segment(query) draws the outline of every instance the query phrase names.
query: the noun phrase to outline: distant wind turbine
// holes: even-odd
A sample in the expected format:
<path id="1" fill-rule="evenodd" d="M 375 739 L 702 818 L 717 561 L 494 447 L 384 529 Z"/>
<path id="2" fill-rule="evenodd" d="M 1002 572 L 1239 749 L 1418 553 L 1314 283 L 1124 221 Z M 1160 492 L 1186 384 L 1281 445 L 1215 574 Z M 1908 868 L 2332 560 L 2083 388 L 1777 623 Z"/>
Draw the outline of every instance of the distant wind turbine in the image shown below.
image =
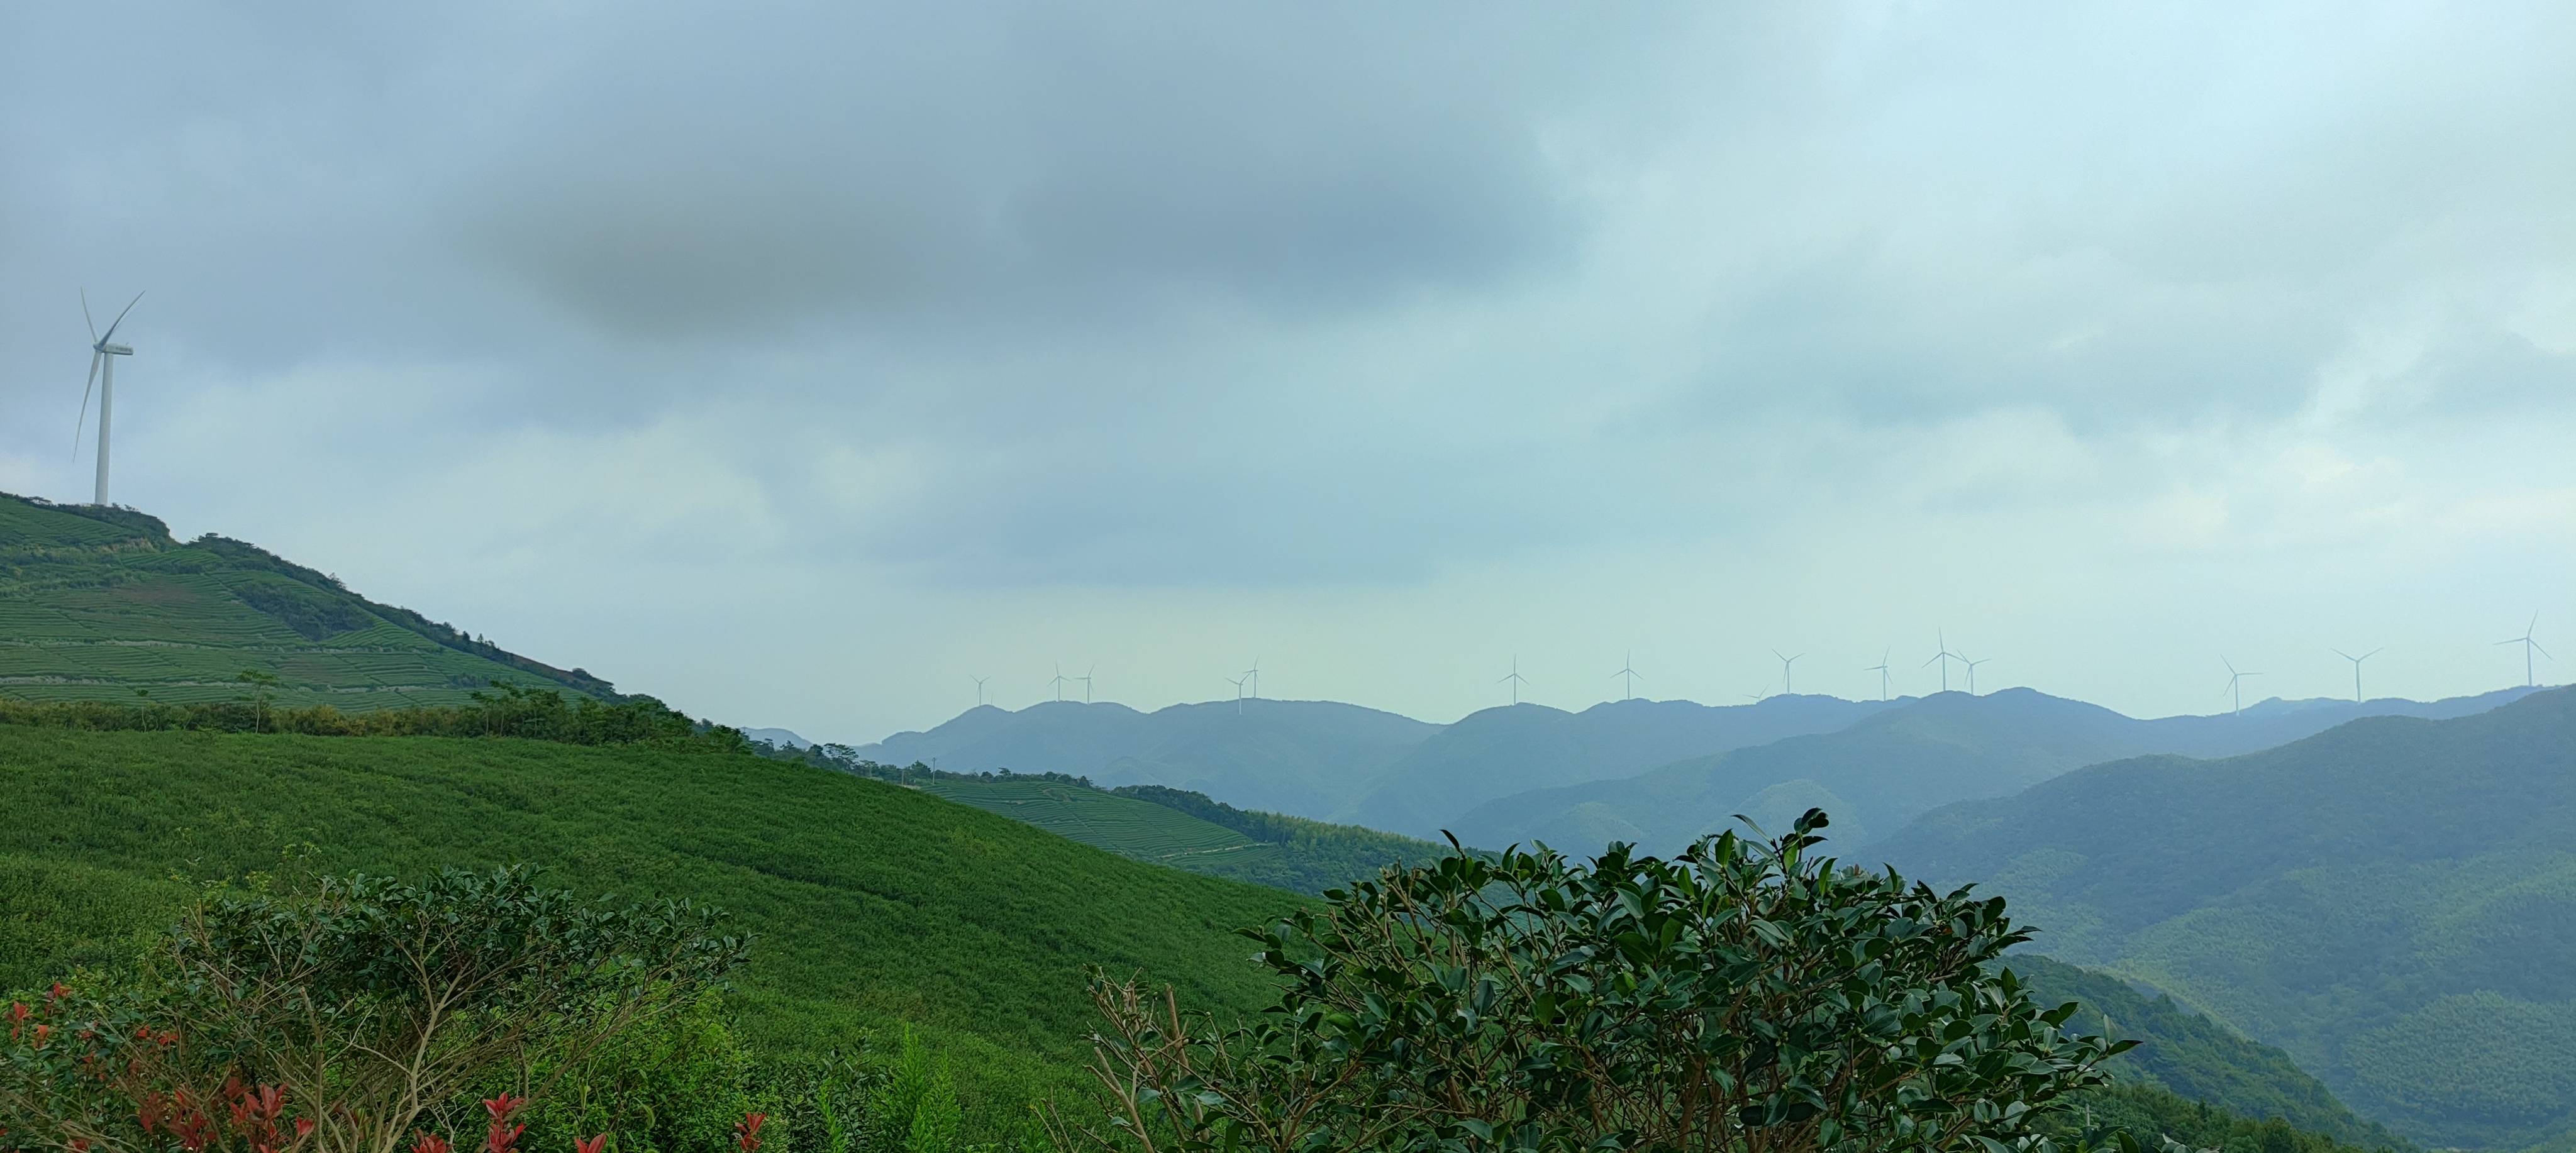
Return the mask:
<path id="1" fill-rule="evenodd" d="M 1783 695 L 1788 695 L 1793 693 L 1790 667 L 1796 659 L 1800 659 L 1804 654 L 1789 656 L 1781 654 L 1775 649 L 1772 653 L 1782 661 L 1783 667 Z"/>
<path id="2" fill-rule="evenodd" d="M 113 388 L 113 365 L 116 357 L 134 355 L 131 346 L 112 343 L 112 338 L 125 317 L 140 299 L 141 292 L 120 312 L 105 334 L 98 333 L 87 309 L 85 291 L 81 295 L 84 317 L 92 337 L 93 357 L 73 441 L 73 454 L 76 459 L 92 386 L 97 387 L 101 417 L 97 443 L 94 505 L 109 505 L 110 446 Z"/>
<path id="3" fill-rule="evenodd" d="M 2343 652 L 2339 649 L 2330 649 L 2354 665 L 2355 686 L 2355 699 L 2357 703 L 2363 700 L 2361 667 L 2363 662 L 2385 650 L 2382 648 L 2373 650 L 2358 657 Z"/>
<path id="4" fill-rule="evenodd" d="M 1519 688 L 1526 682 L 1526 678 L 1517 672 L 1517 658 L 1515 654 L 1512 660 L 1511 671 L 1505 678 L 1501 678 L 1497 683 L 1505 683 L 1511 686 L 1512 704 L 1517 705 Z"/>
<path id="5" fill-rule="evenodd" d="M 1071 679 L 1064 676 L 1061 672 L 1060 662 L 1058 662 L 1055 671 L 1055 675 L 1049 683 L 1054 687 L 1056 695 L 1055 699 L 1060 703 L 1063 699 L 1063 685 Z"/>
<path id="6" fill-rule="evenodd" d="M 1092 690 L 1093 672 L 1097 670 L 1095 664 L 1079 677 L 1073 678 L 1082 682 L 1084 686 L 1084 703 L 1089 704 L 1092 700 Z"/>
<path id="7" fill-rule="evenodd" d="M 1965 666 L 1968 682 L 1968 694 L 1972 696 L 1976 695 L 1975 684 L 1975 674 L 1977 666 L 1990 662 L 1993 658 L 1970 660 L 1962 654 L 1954 654 Z"/>
<path id="8" fill-rule="evenodd" d="M 969 675 L 974 682 L 977 690 L 977 706 L 982 706 L 986 699 L 985 687 L 990 678 L 989 676 Z"/>
<path id="9" fill-rule="evenodd" d="M 1757 704 L 1767 697 L 1767 682 L 1755 692 L 1742 695 L 1749 704 Z"/>
<path id="10" fill-rule="evenodd" d="M 1238 691 L 1238 714 L 1241 715 L 1243 711 L 1244 687 L 1248 678 L 1239 676 L 1223 678 L 1236 687 Z"/>
<path id="11" fill-rule="evenodd" d="M 1940 662 L 1942 692 L 1948 692 L 1947 675 L 1947 662 L 1951 659 L 1960 659 L 1946 647 L 1946 634 L 1935 633 L 1939 638 L 1939 648 L 1934 658 L 1929 659 L 1923 664 L 1928 667 L 1936 661 Z"/>
<path id="12" fill-rule="evenodd" d="M 1244 673 L 1250 684 L 1249 695 L 1255 699 L 1260 697 L 1258 681 L 1259 671 L 1259 658 L 1257 655 L 1250 668 Z"/>
<path id="13" fill-rule="evenodd" d="M 1623 659 L 1623 669 L 1611 674 L 1611 678 L 1625 678 L 1627 683 L 1624 689 L 1623 699 L 1633 699 L 1633 684 L 1642 676 L 1633 670 L 1633 651 L 1631 650 Z"/>
<path id="14" fill-rule="evenodd" d="M 1882 701 L 1889 700 L 1889 671 L 1888 656 L 1892 649 L 1883 653 L 1881 664 L 1868 667 L 1861 671 L 1876 671 L 1881 673 L 1882 681 Z"/>
<path id="15" fill-rule="evenodd" d="M 2232 695 L 2234 701 L 2233 708 L 2233 715 L 2241 715 L 2242 708 L 2241 699 L 2241 680 L 2250 677 L 2258 677 L 2265 674 L 2258 672 L 2237 671 L 2227 658 L 2222 657 L 2222 663 L 2228 670 L 2230 674 L 2225 691 Z"/>
<path id="16" fill-rule="evenodd" d="M 2552 659 L 2545 649 L 2540 647 L 2533 638 L 2537 617 L 2536 612 L 2522 636 L 2497 642 L 2499 646 L 2503 645 L 2520 644 L 2526 648 L 2526 687 L 2536 686 L 2531 655 L 2536 651 L 2540 657 Z"/>

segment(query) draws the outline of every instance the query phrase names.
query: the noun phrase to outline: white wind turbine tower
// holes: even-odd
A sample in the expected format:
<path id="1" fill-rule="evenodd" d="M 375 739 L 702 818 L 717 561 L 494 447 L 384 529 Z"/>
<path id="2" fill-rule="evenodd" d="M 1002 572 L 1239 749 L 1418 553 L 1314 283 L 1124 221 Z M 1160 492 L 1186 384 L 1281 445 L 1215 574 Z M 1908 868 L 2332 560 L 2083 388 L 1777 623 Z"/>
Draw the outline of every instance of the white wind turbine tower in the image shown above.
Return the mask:
<path id="1" fill-rule="evenodd" d="M 2540 657 L 2552 659 L 2545 649 L 2538 646 L 2533 637 L 2536 626 L 2537 613 L 2535 613 L 2522 636 L 2497 642 L 2498 646 L 2517 644 L 2523 645 L 2526 650 L 2526 687 L 2531 687 L 2536 685 L 2532 660 L 2532 654 L 2536 651 Z"/>
<path id="2" fill-rule="evenodd" d="M 1518 705 L 1518 690 L 1527 679 L 1517 672 L 1517 658 L 1515 653 L 1512 659 L 1511 672 L 1497 682 L 1511 685 L 1511 700 L 1513 705 Z"/>
<path id="3" fill-rule="evenodd" d="M 1804 654 L 1789 656 L 1781 654 L 1776 650 L 1770 650 L 1783 662 L 1783 695 L 1793 695 L 1790 667 L 1795 660 L 1802 658 Z"/>
<path id="4" fill-rule="evenodd" d="M 1055 700 L 1059 702 L 1063 701 L 1063 685 L 1073 678 L 1067 678 L 1061 672 L 1060 661 L 1056 665 L 1054 677 L 1048 682 L 1055 690 Z"/>
<path id="5" fill-rule="evenodd" d="M 1623 699 L 1633 699 L 1633 685 L 1635 680 L 1643 678 L 1633 670 L 1633 652 L 1631 649 L 1623 659 L 1623 669 L 1611 674 L 1612 678 L 1626 678 Z"/>
<path id="6" fill-rule="evenodd" d="M 1096 670 L 1096 664 L 1087 668 L 1086 672 L 1079 677 L 1069 679 L 1080 680 L 1084 686 L 1084 704 L 1092 704 L 1092 688 L 1093 674 Z"/>
<path id="7" fill-rule="evenodd" d="M 1259 659 L 1257 655 L 1250 669 L 1246 670 L 1244 675 L 1249 681 L 1249 696 L 1255 699 L 1259 699 L 1259 687 L 1258 683 L 1259 669 Z"/>
<path id="8" fill-rule="evenodd" d="M 1990 662 L 1992 658 L 1970 660 L 1962 654 L 1954 654 L 1962 663 L 1966 670 L 1968 682 L 1968 694 L 1972 696 L 1976 695 L 1974 678 L 1977 666 Z"/>
<path id="9" fill-rule="evenodd" d="M 1928 667 L 1936 661 L 1940 662 L 1942 691 L 1947 693 L 1947 662 L 1951 659 L 1962 659 L 1947 649 L 1945 634 L 1935 634 L 1940 637 L 1938 650 L 1935 657 L 1923 663 Z"/>
<path id="10" fill-rule="evenodd" d="M 1244 690 L 1248 677 L 1237 676 L 1223 678 L 1236 687 L 1238 691 L 1237 701 L 1238 705 L 1238 715 L 1242 715 L 1244 707 Z"/>
<path id="11" fill-rule="evenodd" d="M 2358 657 L 2343 652 L 2339 649 L 2329 649 L 2353 664 L 2355 680 L 2355 699 L 2357 703 L 2363 700 L 2362 691 L 2362 663 L 2385 649 L 2381 648 L 2373 650 Z"/>
<path id="12" fill-rule="evenodd" d="M 990 678 L 989 676 L 981 676 L 970 674 L 970 679 L 974 681 L 977 691 L 977 706 L 982 706 L 986 701 L 985 687 Z"/>
<path id="13" fill-rule="evenodd" d="M 1882 660 L 1880 664 L 1866 668 L 1861 671 L 1876 671 L 1881 673 L 1882 681 L 1882 702 L 1889 700 L 1889 668 L 1888 659 L 1889 651 L 1883 653 Z"/>
<path id="14" fill-rule="evenodd" d="M 2236 670 L 2227 658 L 2222 657 L 2222 664 L 2231 672 L 2225 691 L 2234 697 L 2233 715 L 2241 715 L 2242 708 L 2241 697 L 2241 680 L 2248 677 L 2258 677 L 2265 674 L 2258 672 L 2247 672 Z"/>
<path id="15" fill-rule="evenodd" d="M 110 450 L 114 357 L 133 355 L 131 346 L 112 343 L 112 339 L 122 321 L 140 299 L 141 291 L 118 315 L 104 335 L 98 333 L 87 309 L 84 289 L 81 297 L 85 320 L 93 339 L 93 357 L 74 436 L 73 451 L 76 458 L 91 389 L 94 385 L 99 393 L 101 418 L 98 434 L 94 504 L 103 506 L 109 504 Z"/>

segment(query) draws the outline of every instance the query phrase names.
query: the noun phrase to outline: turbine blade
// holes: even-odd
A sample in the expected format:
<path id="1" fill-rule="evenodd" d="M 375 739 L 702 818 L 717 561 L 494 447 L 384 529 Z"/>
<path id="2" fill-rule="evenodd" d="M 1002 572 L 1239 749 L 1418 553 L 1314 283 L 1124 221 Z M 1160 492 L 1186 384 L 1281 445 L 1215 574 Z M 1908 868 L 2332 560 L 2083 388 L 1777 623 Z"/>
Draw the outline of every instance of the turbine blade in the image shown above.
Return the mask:
<path id="1" fill-rule="evenodd" d="M 2330 648 L 2330 651 L 2334 652 L 2340 657 L 2349 661 L 2357 659 L 2337 648 Z"/>
<path id="2" fill-rule="evenodd" d="M 84 314 L 85 323 L 91 336 L 93 345 L 102 342 L 86 304 L 85 287 L 79 291 Z"/>
<path id="3" fill-rule="evenodd" d="M 2384 646 L 2383 648 L 2375 649 L 2369 653 L 2364 655 L 2360 660 L 2366 660 L 2373 656 L 2377 655 L 2381 652 L 2385 651 Z"/>
<path id="4" fill-rule="evenodd" d="M 1948 654 L 1944 653 L 1937 653 L 1934 657 L 1926 660 L 1921 667 L 1928 667 Z"/>
<path id="5" fill-rule="evenodd" d="M 85 386 L 80 412 L 76 422 L 76 428 L 72 446 L 73 459 L 77 460 L 82 433 L 85 429 L 85 418 L 88 401 L 92 391 L 95 387 L 100 365 L 105 354 L 94 350 L 88 380 Z"/>
<path id="6" fill-rule="evenodd" d="M 2530 647 L 2539 652 L 2542 657 L 2555 660 L 2545 648 L 2541 647 L 2535 642 L 2531 642 Z"/>
<path id="7" fill-rule="evenodd" d="M 124 318 L 139 301 L 143 293 L 138 291 L 137 296 L 121 311 L 106 333 L 99 338 L 100 343 L 112 338 Z"/>

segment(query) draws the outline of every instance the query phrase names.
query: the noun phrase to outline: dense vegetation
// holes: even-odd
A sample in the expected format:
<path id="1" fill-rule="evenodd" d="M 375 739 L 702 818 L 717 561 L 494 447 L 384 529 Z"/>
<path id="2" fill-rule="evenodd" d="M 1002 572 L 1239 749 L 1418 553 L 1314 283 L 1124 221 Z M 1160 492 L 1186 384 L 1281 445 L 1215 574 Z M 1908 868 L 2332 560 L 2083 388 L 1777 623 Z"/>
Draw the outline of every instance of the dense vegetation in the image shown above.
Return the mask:
<path id="1" fill-rule="evenodd" d="M 990 1129 L 1015 1125 L 1020 1101 L 1058 1082 L 1089 1019 L 1079 994 L 1088 965 L 1162 973 L 1204 1004 L 1251 1006 L 1263 985 L 1228 932 L 1292 909 L 1295 896 L 1129 861 L 922 792 L 748 755 L 629 746 L 597 748 L 513 739 L 339 738 L 194 732 L 93 732 L 0 725 L 0 980 L 0 988 L 34 988 L 81 967 L 121 965 L 187 898 L 190 879 L 233 877 L 277 866 L 281 850 L 301 845 L 315 868 L 421 876 L 444 866 L 551 865 L 558 882 L 581 891 L 696 899 L 726 907 L 758 938 L 734 1003 L 745 1044 L 807 1052 L 856 1047 L 906 1020 L 957 1063 L 971 1122 Z"/>
<path id="2" fill-rule="evenodd" d="M 2391 718 L 2359 721 L 2278 749 L 2220 761 L 2149 758 L 2083 769 L 2010 799 L 1947 809 L 1877 848 L 1902 869 L 1940 881 L 1976 879 L 2046 926 L 2052 956 L 2136 976 L 2257 1039 L 2280 1046 L 2357 1110 L 2421 1141 L 2504 1148 L 2576 1134 L 2576 896 L 2576 690 L 2556 688 L 2481 715 L 2438 721 Z"/>
<path id="3" fill-rule="evenodd" d="M 2051 1149 L 2039 1126 L 2076 1091 L 2105 1082 L 2100 1064 L 2129 1045 L 2066 1030 L 2076 1005 L 2040 1006 L 2015 974 L 1992 964 L 2026 937 L 1999 902 L 1842 867 L 1817 849 L 1826 814 L 1809 810 L 1777 839 L 1709 838 L 1671 861 L 1614 850 L 1582 864 L 1547 851 L 1458 856 L 1356 885 L 1253 936 L 1280 989 L 1277 1002 L 1250 1026 L 1195 1020 L 1131 982 L 1094 984 L 1108 1027 L 1095 1046 L 1094 1073 L 1110 1102 L 1102 1125 L 1062 1127 L 1085 1145 L 1123 1150 L 1161 1125 L 1168 1135 L 1148 1145 L 1189 1153 L 1363 1150 L 1390 1153 L 1573 1153 L 1627 1148 L 1702 1153 L 1914 1153 Z"/>
<path id="4" fill-rule="evenodd" d="M 2117 1082 L 2151 1087 L 2246 1118 L 2280 1122 L 2285 1127 L 2364 1147 L 2388 1147 L 2406 1144 L 2386 1127 L 2358 1118 L 2319 1081 L 2298 1068 L 2281 1050 L 2257 1043 L 2161 994 L 2150 995 L 2116 977 L 2025 952 L 2012 955 L 2006 964 L 2026 979 L 2041 1004 L 2077 1001 L 2084 1007 L 2067 1024 L 2076 1033 L 2137 1038 L 2143 1043 L 2106 1067 Z M 2149 1101 L 2153 1094 L 2123 1100 Z"/>
<path id="5" fill-rule="evenodd" d="M 847 746 L 824 744 L 798 749 L 754 741 L 764 755 L 898 783 L 1029 823 L 1067 838 L 1123 855 L 1200 873 L 1312 894 L 1373 874 L 1389 864 L 1426 861 L 1448 851 L 1444 846 L 1367 829 L 1235 808 L 1196 792 L 1155 785 L 1133 785 L 1103 790 L 1084 777 L 1064 773 L 952 772 L 915 764 L 898 766 L 869 761 Z"/>
<path id="6" fill-rule="evenodd" d="M 496 681 L 515 681 L 587 696 L 614 697 L 610 684 L 579 669 L 563 670 L 523 657 L 406 609 L 371 602 L 346 590 L 337 579 L 238 541 L 212 536 L 181 544 L 154 518 L 127 509 L 61 506 L 0 493 L 0 696 L 31 700 L 141 700 L 178 705 L 231 702 L 246 696 L 239 676 L 245 668 L 276 678 L 269 696 L 286 707 L 334 706 L 345 711 L 464 702 L 468 692 Z"/>

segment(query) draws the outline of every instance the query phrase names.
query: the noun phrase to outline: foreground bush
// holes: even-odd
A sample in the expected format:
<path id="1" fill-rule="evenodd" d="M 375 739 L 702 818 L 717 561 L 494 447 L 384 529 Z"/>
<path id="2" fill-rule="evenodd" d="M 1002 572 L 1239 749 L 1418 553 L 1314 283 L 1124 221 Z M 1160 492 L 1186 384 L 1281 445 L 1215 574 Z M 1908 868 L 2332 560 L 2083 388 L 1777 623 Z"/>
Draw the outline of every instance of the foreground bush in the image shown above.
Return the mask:
<path id="1" fill-rule="evenodd" d="M 360 875 L 323 881 L 304 894 L 221 894 L 192 909 L 152 968 L 124 986 L 75 990 L 59 984 L 38 1001 L 10 1004 L 11 1039 L 0 1067 L 0 1148 L 117 1151 L 155 1149 L 391 1153 L 406 1146 L 442 1153 L 450 1136 L 482 1127 L 488 1153 L 508 1153 L 527 1122 L 519 1112 L 629 1028 L 689 1004 L 743 958 L 744 941 L 719 933 L 721 915 L 680 902 L 602 907 L 538 885 L 531 870 L 513 867 L 486 874 L 449 870 L 418 886 Z"/>
<path id="2" fill-rule="evenodd" d="M 1460 855 L 1327 894 L 1327 906 L 1251 933 L 1282 990 L 1259 1024 L 1230 1029 L 1127 982 L 1096 980 L 1092 993 L 1103 1018 L 1091 1069 L 1110 1106 L 1097 1122 L 1055 1121 L 1058 1146 L 1183 1151 L 1659 1149 L 1736 1151 L 2039 1150 L 2050 1144 L 2039 1123 L 2073 1091 L 2105 1082 L 2099 1063 L 2130 1045 L 2062 1034 L 2074 1004 L 2042 1011 L 2014 976 L 1989 964 L 2028 935 L 2010 924 L 2002 903 L 1842 868 L 1813 852 L 1826 815 L 1812 810 L 1776 841 L 1709 837 L 1677 861 L 1634 856 L 1622 845 L 1585 867 L 1543 850 L 1483 858 Z"/>

